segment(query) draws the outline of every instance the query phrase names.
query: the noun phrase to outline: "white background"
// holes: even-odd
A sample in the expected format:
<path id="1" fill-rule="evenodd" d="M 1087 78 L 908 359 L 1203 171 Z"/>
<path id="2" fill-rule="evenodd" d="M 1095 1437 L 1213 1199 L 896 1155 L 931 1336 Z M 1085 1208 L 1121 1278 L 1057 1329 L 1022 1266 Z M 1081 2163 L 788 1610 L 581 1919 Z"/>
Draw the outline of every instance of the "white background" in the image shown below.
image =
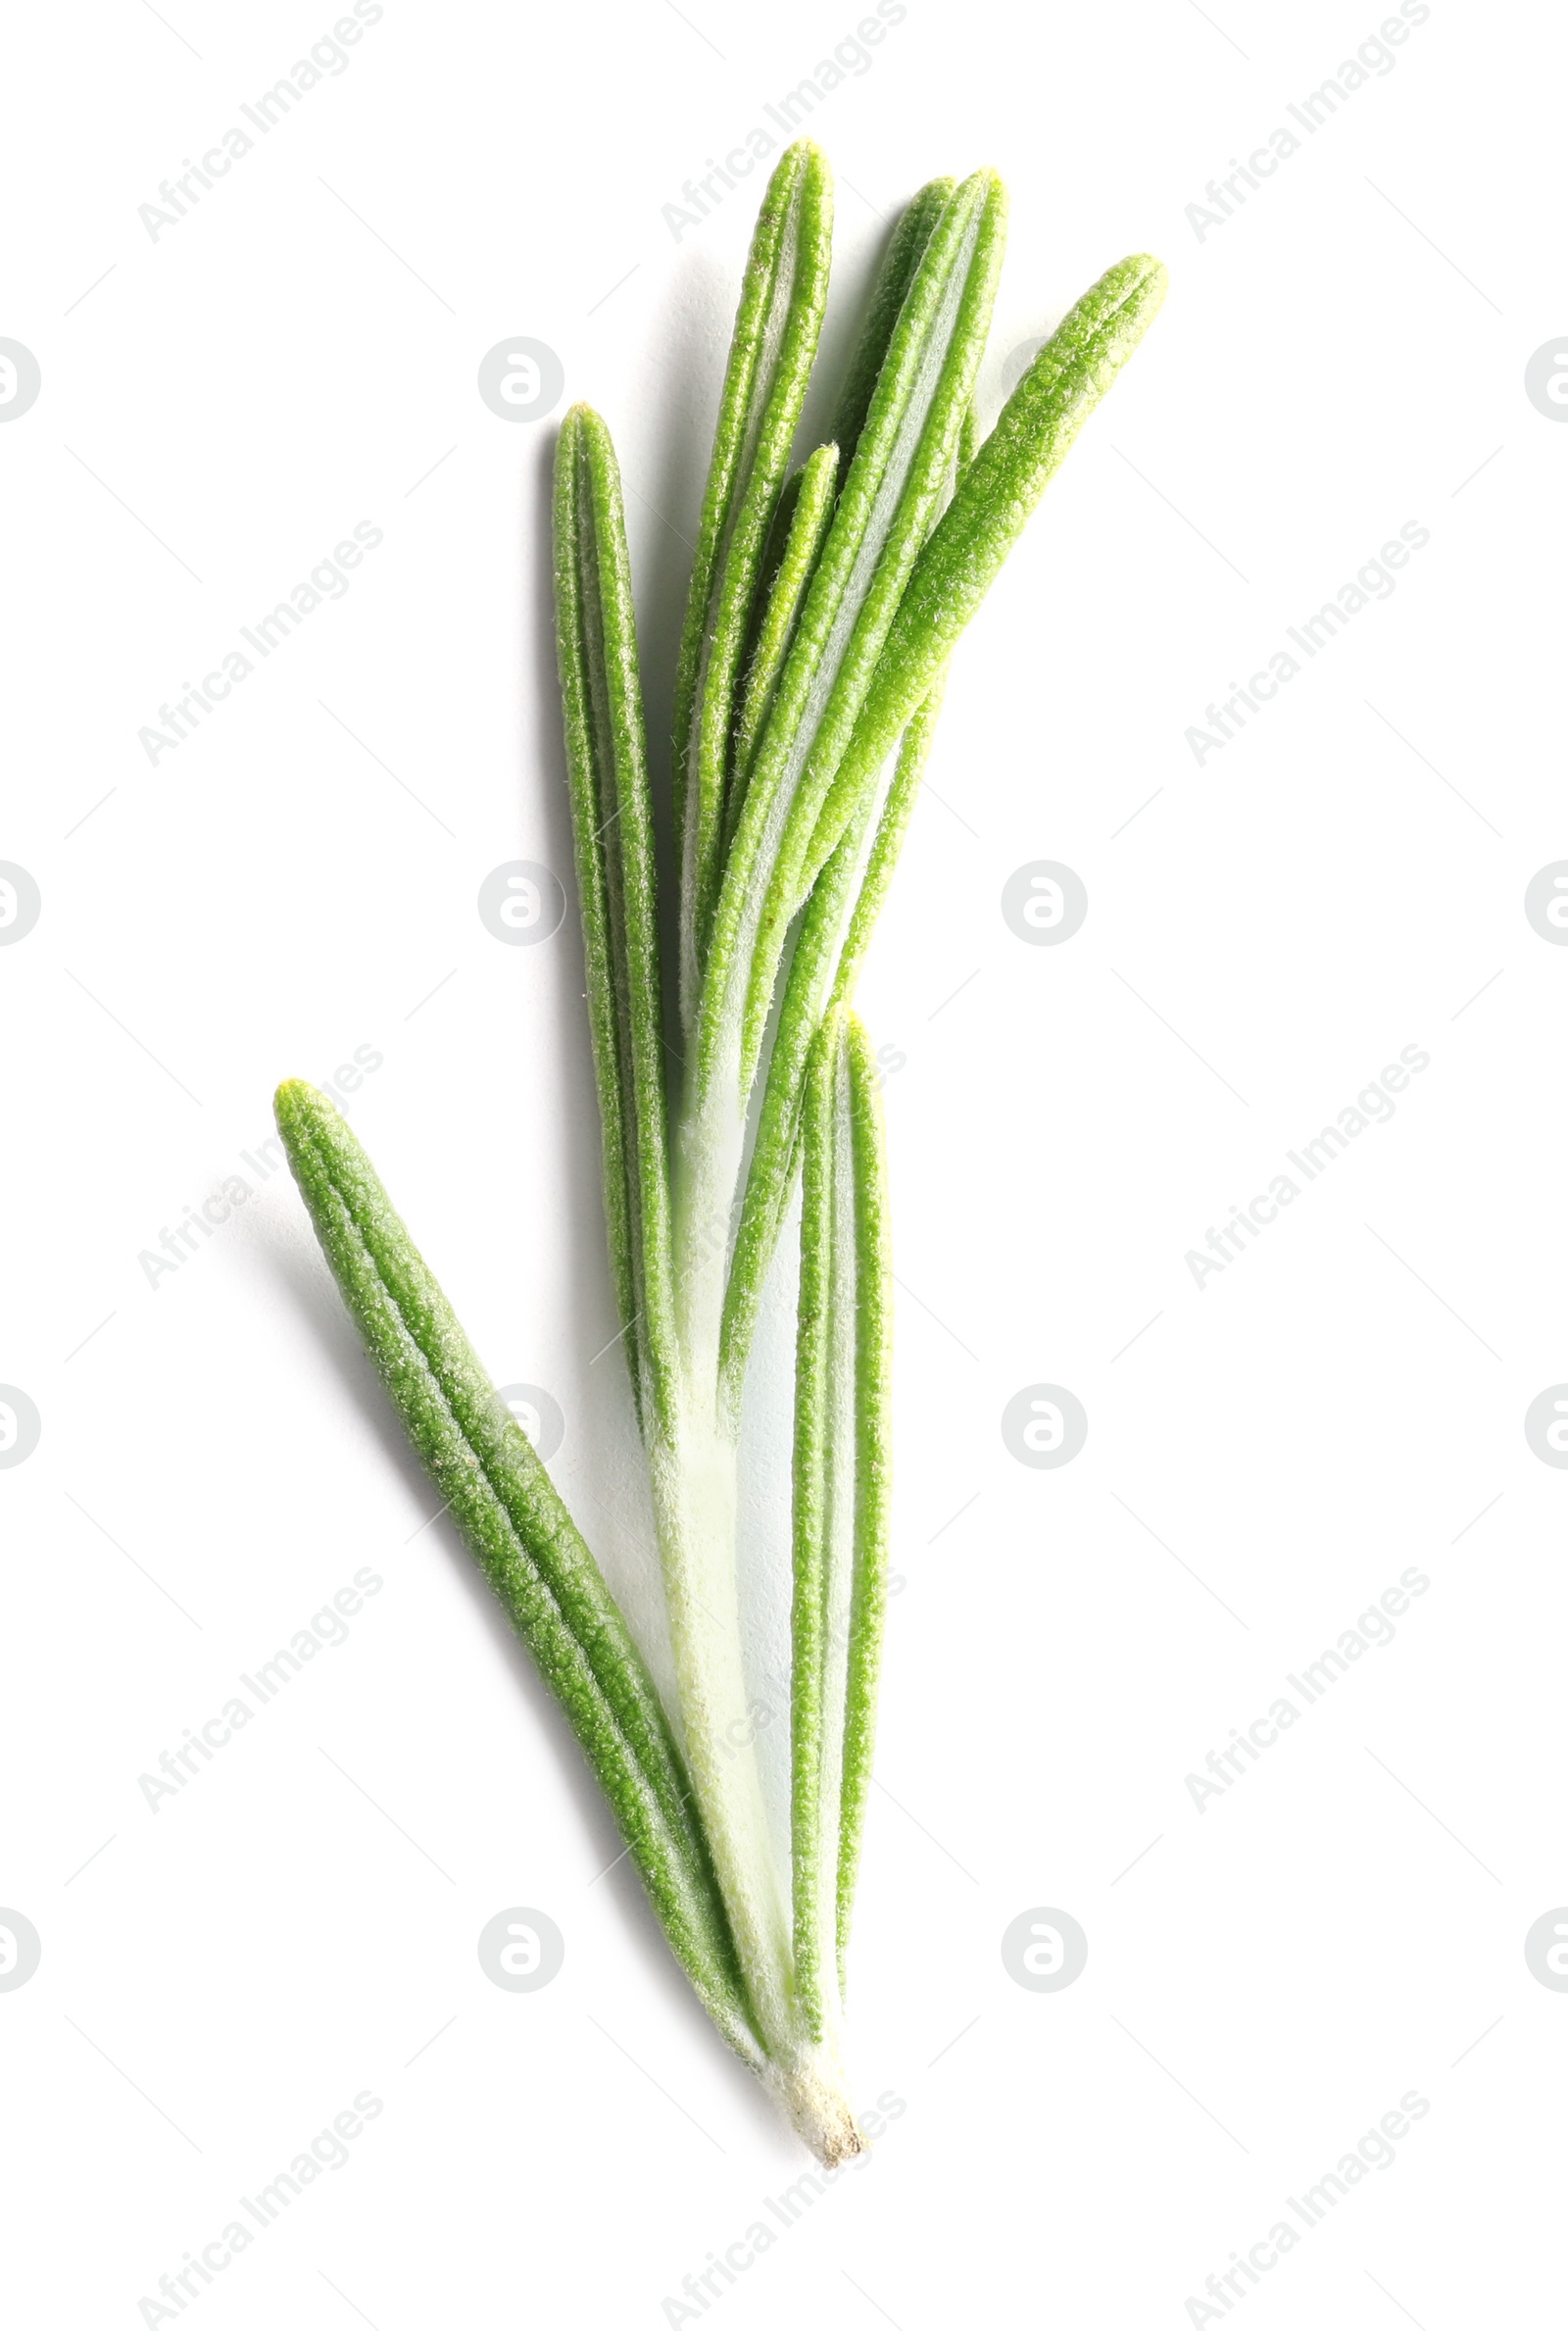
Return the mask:
<path id="1" fill-rule="evenodd" d="M 1378 27 L 1380 6 L 1135 0 L 1112 11 L 913 0 L 811 121 L 840 179 L 830 375 L 894 212 L 928 175 L 995 164 L 1012 188 L 1012 230 L 986 383 L 1124 251 L 1155 249 L 1172 270 L 1166 313 L 1069 463 L 958 656 L 923 802 L 860 994 L 888 1077 L 899 1292 L 897 1594 L 852 1981 L 856 2095 L 904 2103 L 885 2139 L 707 2309 L 731 2325 L 1167 2324 L 1412 2089 L 1431 2110 L 1235 2308 L 1258 2323 L 1394 2331 L 1534 2319 L 1558 2250 L 1568 2000 L 1532 1979 L 1522 1938 L 1567 1893 L 1561 1709 L 1566 1479 L 1526 1447 L 1525 1406 L 1568 1373 L 1561 1173 L 1568 959 L 1525 920 L 1526 880 L 1568 850 L 1559 716 L 1562 429 L 1526 399 L 1527 359 L 1561 331 L 1559 31 L 1544 13 L 1446 1 L 1233 217 L 1200 234 L 1186 212 Z M 497 1379 L 549 1387 L 567 1420 L 554 1473 L 630 1601 L 648 1575 L 605 1267 L 577 940 L 498 946 L 474 908 L 486 872 L 520 856 L 571 873 L 546 592 L 550 423 L 508 426 L 479 402 L 478 360 L 509 332 L 543 339 L 614 430 L 624 473 L 658 751 L 708 433 L 759 177 L 677 240 L 661 210 L 852 31 L 855 8 L 416 6 L 402 0 L 189 215 L 152 239 L 136 212 L 328 29 L 332 8 L 93 1 L 14 21 L 7 72 L 5 332 L 38 357 L 40 399 L 0 436 L 11 696 L 0 851 L 42 889 L 37 928 L 0 956 L 8 1105 L 0 1375 L 38 1405 L 40 1445 L 1 1478 L 6 1800 L 0 1898 L 42 1935 L 39 1972 L 0 1998 L 7 2318 L 109 2331 L 367 2088 L 382 2114 L 189 2309 L 214 2326 L 671 2321 L 665 2305 L 809 2165 L 683 1991 L 618 1845 L 567 1734 L 476 1579 L 385 1410 L 281 1173 L 156 1287 L 137 1261 L 266 1136 L 272 1084 L 379 1051 L 351 1116 Z M 150 766 L 136 732 L 365 520 L 385 541 L 197 733 Z M 1235 740 L 1198 765 L 1183 732 L 1412 520 L 1431 543 Z M 137 1780 L 367 1564 L 384 1587 L 270 1708 L 154 1813 Z M 1242 1257 L 1199 1288 L 1183 1259 L 1408 1045 L 1431 1066 Z M 1200 1812 L 1184 1781 L 1413 1565 L 1430 1588 L 1261 1761 Z M 544 1909 L 566 1937 L 562 1975 L 519 1998 L 480 1972 L 478 1929 L 509 1905 Z M 1075 1390 L 1091 1429 L 1069 1467 L 1027 1470 L 1002 1445 L 1003 1405 L 1040 1380 Z M 1066 1909 L 1089 1934 L 1087 1972 L 1052 1997 L 1008 1979 L 1000 1936 L 1030 1907 Z M 1026 947 L 1001 918 L 1006 876 L 1044 858 L 1081 874 L 1091 910 L 1069 944 Z"/>

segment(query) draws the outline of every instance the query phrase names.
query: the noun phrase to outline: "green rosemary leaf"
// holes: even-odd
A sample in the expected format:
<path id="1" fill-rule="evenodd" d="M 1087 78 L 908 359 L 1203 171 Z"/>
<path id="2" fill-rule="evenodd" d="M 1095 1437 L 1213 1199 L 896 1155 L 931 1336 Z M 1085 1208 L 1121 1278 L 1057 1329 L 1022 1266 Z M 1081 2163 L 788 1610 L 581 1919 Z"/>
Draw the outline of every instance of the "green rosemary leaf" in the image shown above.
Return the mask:
<path id="1" fill-rule="evenodd" d="M 739 754 L 739 737 L 752 669 L 793 527 L 805 475 L 805 464 L 789 471 L 776 499 L 759 567 L 740 663 L 743 677 L 737 689 L 735 721 L 732 730 L 726 788 L 726 836 Z"/>
<path id="2" fill-rule="evenodd" d="M 816 1031 L 806 1080 L 803 1139 L 803 1197 L 793 1460 L 792 1545 L 791 1820 L 795 1983 L 811 2038 L 820 2044 L 830 2034 L 836 1998 L 837 1872 L 843 1736 L 842 1634 L 847 1619 L 845 1521 L 853 1507 L 854 1455 L 844 1432 L 848 1364 L 853 1366 L 854 1318 L 843 1298 L 845 1213 L 841 1099 L 845 1068 L 842 1025 L 836 1018 Z"/>
<path id="3" fill-rule="evenodd" d="M 892 1272 L 885 1139 L 876 1057 L 862 1023 L 851 1013 L 847 1017 L 847 1108 L 854 1215 L 856 1314 L 854 1344 L 853 1437 L 855 1479 L 852 1572 L 845 1681 L 837 1899 L 837 1959 L 842 1992 L 874 1747 L 876 1709 L 885 1624 L 891 1502 L 892 1392 L 891 1359 Z"/>
<path id="4" fill-rule="evenodd" d="M 931 235 L 956 188 L 956 179 L 946 176 L 932 179 L 915 194 L 899 219 L 877 275 L 868 308 L 840 393 L 830 436 L 839 448 L 841 471 L 847 474 L 863 428 L 897 322 Z"/>
<path id="5" fill-rule="evenodd" d="M 946 690 L 946 670 L 944 666 L 911 717 L 900 744 L 890 783 L 877 809 L 870 850 L 855 863 L 863 867 L 834 977 L 831 1004 L 846 1007 L 851 1004 L 875 924 L 887 896 L 918 796 Z M 976 455 L 980 441 L 977 410 L 972 401 L 965 412 L 959 435 L 954 489 Z M 862 828 L 855 820 L 827 864 L 832 865 Z"/>
<path id="6" fill-rule="evenodd" d="M 726 373 L 678 661 L 674 719 L 676 848 L 681 887 L 681 985 L 683 1024 L 692 1021 L 719 874 L 735 688 L 762 554 L 814 357 L 826 296 L 831 237 L 831 180 L 825 158 L 808 140 L 789 147 L 773 173 L 756 229 Z"/>
<path id="7" fill-rule="evenodd" d="M 812 576 L 832 514 L 839 464 L 838 448 L 830 444 L 817 448 L 790 481 L 789 521 L 780 556 L 769 578 L 736 722 L 733 770 L 726 811 L 726 840 L 732 839 L 763 723 L 766 719 L 807 588 Z"/>
<path id="8" fill-rule="evenodd" d="M 635 623 L 617 464 L 606 424 L 589 407 L 577 405 L 563 424 L 556 460 L 554 551 L 558 651 L 593 1051 L 602 1117 L 605 1202 L 612 1274 L 638 1412 L 667 1414 L 672 1397 L 673 1342 L 666 1119 L 653 833 Z"/>
<path id="9" fill-rule="evenodd" d="M 673 1950 L 729 2044 L 755 2064 L 761 2055 L 703 1830 L 691 1803 L 690 1783 L 654 1684 L 596 1563 L 522 1430 L 498 1397 L 434 1277 L 420 1257 L 359 1141 L 330 1102 L 307 1082 L 282 1084 L 275 1099 L 278 1129 L 322 1251 L 416 1454 L 564 1711 L 607 1796 Z"/>
<path id="10" fill-rule="evenodd" d="M 804 864 L 803 879 L 809 881 L 837 845 L 859 792 L 872 781 L 901 730 L 932 684 L 1089 416 L 1110 388 L 1158 311 L 1166 289 L 1166 272 L 1155 258 L 1137 254 L 1111 268 L 1086 292 L 1035 359 L 1004 407 L 995 428 L 966 468 L 949 506 L 919 554 L 885 642 L 873 681 L 861 704 L 853 740 L 840 762 Z"/>
<path id="11" fill-rule="evenodd" d="M 993 174 L 982 171 L 956 188 L 935 225 L 901 314 L 761 739 L 715 914 L 696 1058 L 699 1089 L 733 1076 L 743 1097 L 755 1072 L 789 920 L 804 897 L 798 876 L 825 793 L 849 741 L 910 568 L 945 493 L 990 314 L 1004 236 L 1005 196 Z"/>
<path id="12" fill-rule="evenodd" d="M 885 900 L 918 794 L 944 694 L 946 676 L 940 675 L 905 731 L 883 800 L 869 794 L 815 882 L 799 926 L 774 1031 L 726 1291 L 720 1359 L 722 1400 L 728 1413 L 738 1417 L 745 1371 L 765 1275 L 782 1228 L 800 1157 L 799 1127 L 806 1064 L 815 1028 L 828 1005 L 849 1005 L 878 914 Z M 960 431 L 956 474 L 961 474 L 979 445 L 977 417 L 971 401 Z"/>
<path id="13" fill-rule="evenodd" d="M 831 999 L 835 1005 L 851 1002 L 877 918 L 886 899 L 919 792 L 946 688 L 946 671 L 941 671 L 913 715 L 902 740 L 892 781 L 881 808 L 838 963 Z M 857 827 L 844 835 L 828 866 L 832 867 L 846 844 L 854 840 Z"/>
<path id="14" fill-rule="evenodd" d="M 803 1128 L 803 1193 L 794 1464 L 792 1639 L 792 1862 L 796 1987 L 815 2041 L 830 2041 L 836 2026 L 871 1766 L 885 1612 L 890 1472 L 890 1270 L 884 1152 L 875 1058 L 863 1028 L 849 1015 L 834 1009 L 818 1030 L 807 1074 Z"/>
<path id="15" fill-rule="evenodd" d="M 868 849 L 871 798 L 818 877 L 800 924 L 773 1034 L 726 1290 L 720 1362 L 726 1412 L 738 1416 L 745 1373 L 764 1281 L 784 1222 L 800 1159 L 800 1125 L 808 1059 L 826 1007 L 850 1002 L 876 917 L 886 895 L 919 787 L 940 709 L 943 683 L 939 680 L 906 728 Z"/>

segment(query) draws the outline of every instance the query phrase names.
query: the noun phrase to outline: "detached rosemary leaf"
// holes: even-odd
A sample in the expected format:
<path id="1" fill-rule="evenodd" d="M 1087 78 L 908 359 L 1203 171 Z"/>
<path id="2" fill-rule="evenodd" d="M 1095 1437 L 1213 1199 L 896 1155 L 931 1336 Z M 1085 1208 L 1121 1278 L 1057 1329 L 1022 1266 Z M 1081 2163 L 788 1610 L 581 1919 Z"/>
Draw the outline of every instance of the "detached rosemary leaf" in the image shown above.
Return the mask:
<path id="1" fill-rule="evenodd" d="M 418 1457 L 570 1724 L 609 1801 L 673 1950 L 728 2044 L 755 2065 L 762 2058 L 703 1830 L 691 1803 L 690 1782 L 651 1677 L 595 1562 L 519 1425 L 500 1401 L 441 1290 L 407 1232 L 362 1146 L 330 1101 L 305 1082 L 282 1084 L 275 1099 L 278 1130 L 327 1263 Z"/>
<path id="2" fill-rule="evenodd" d="M 824 156 L 808 140 L 787 148 L 772 175 L 755 232 L 722 394 L 678 662 L 674 713 L 674 786 L 677 865 L 680 870 L 680 971 L 683 1023 L 693 1019 L 719 875 L 735 689 L 760 566 L 815 353 L 827 289 L 831 239 L 831 177 Z"/>
<path id="3" fill-rule="evenodd" d="M 602 1120 L 604 1191 L 612 1268 L 633 1388 L 641 1415 L 650 1402 L 666 1418 L 673 1396 L 673 1319 L 665 1099 L 652 818 L 633 604 L 617 465 L 608 429 L 598 414 L 579 404 L 567 414 L 559 442 L 555 471 L 554 551 L 558 651 L 593 1051 Z"/>
<path id="4" fill-rule="evenodd" d="M 811 879 L 836 847 L 861 791 L 871 784 L 893 743 L 946 662 L 1090 414 L 1108 391 L 1160 308 L 1166 285 L 1165 269 L 1151 255 L 1134 255 L 1111 268 L 1086 292 L 1035 359 L 1004 407 L 995 428 L 963 471 L 950 505 L 919 553 L 889 632 L 851 743 L 839 764 L 805 862 L 805 876 Z"/>

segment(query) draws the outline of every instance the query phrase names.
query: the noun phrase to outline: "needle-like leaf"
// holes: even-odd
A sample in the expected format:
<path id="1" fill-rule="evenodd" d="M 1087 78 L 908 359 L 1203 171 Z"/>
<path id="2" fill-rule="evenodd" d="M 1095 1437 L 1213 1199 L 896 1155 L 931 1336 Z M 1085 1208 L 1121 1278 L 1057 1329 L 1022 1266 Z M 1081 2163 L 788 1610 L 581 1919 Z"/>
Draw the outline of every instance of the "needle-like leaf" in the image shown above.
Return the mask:
<path id="1" fill-rule="evenodd" d="M 899 748 L 885 803 L 867 847 L 870 802 L 819 875 L 800 923 L 776 1020 L 726 1288 L 720 1360 L 722 1392 L 727 1411 L 738 1416 L 749 1354 L 768 1270 L 785 1219 L 800 1161 L 800 1130 L 808 1059 L 828 1003 L 848 1004 L 914 806 L 942 702 L 940 679 L 908 724 Z"/>
<path id="2" fill-rule="evenodd" d="M 831 242 L 831 178 L 824 156 L 808 140 L 787 148 L 771 178 L 756 229 L 726 372 L 678 661 L 674 715 L 674 774 L 677 865 L 680 870 L 680 969 L 683 1020 L 692 1018 L 719 875 L 735 690 L 760 566 L 813 361 L 826 297 Z"/>
<path id="3" fill-rule="evenodd" d="M 734 768 L 726 814 L 727 839 L 733 838 L 760 733 L 773 700 L 779 674 L 793 637 L 803 599 L 812 576 L 832 514 L 839 464 L 838 448 L 830 443 L 816 449 L 791 482 L 789 521 L 777 566 L 771 576 L 737 719 L 734 745 Z"/>
<path id="4" fill-rule="evenodd" d="M 847 1132 L 855 1254 L 854 1385 L 852 1398 L 855 1479 L 852 1561 L 845 1679 L 837 1898 L 837 1969 L 842 1990 L 874 1749 L 877 1701 L 885 1625 L 891 1516 L 892 1409 L 891 1405 L 892 1267 L 885 1140 L 876 1058 L 866 1031 L 855 1014 L 846 1014 Z"/>
<path id="5" fill-rule="evenodd" d="M 714 917 L 695 1062 L 699 1090 L 733 1077 L 744 1100 L 761 1042 L 803 860 L 828 786 L 848 744 L 909 570 L 947 486 L 990 315 L 1004 238 L 1005 196 L 994 174 L 981 171 L 954 191 L 930 236 L 900 317 L 761 738 Z"/>
<path id="6" fill-rule="evenodd" d="M 602 1119 L 605 1205 L 612 1272 L 634 1395 L 666 1417 L 673 1398 L 674 1348 L 666 1121 L 652 820 L 633 606 L 618 470 L 608 430 L 598 415 L 580 404 L 568 413 L 559 440 L 555 479 L 555 571 L 558 650 L 592 1042 Z"/>
<path id="7" fill-rule="evenodd" d="M 830 1971 L 836 1906 L 840 1733 L 835 1740 L 829 1687 L 835 1622 L 844 1622 L 842 1585 L 846 1444 L 844 1436 L 845 1311 L 836 1279 L 840 1090 L 843 1066 L 842 1027 L 836 1019 L 816 1031 L 805 1090 L 803 1192 L 793 1460 L 793 1556 L 791 1713 L 793 1930 L 796 1983 L 813 2039 L 823 2041 L 830 2030 L 837 1984 Z"/>
<path id="8" fill-rule="evenodd" d="M 817 1034 L 807 1078 L 802 1146 L 804 1160 L 794 1462 L 792 1646 L 792 1851 L 797 1987 L 814 2038 L 830 2042 L 836 2027 L 871 1762 L 885 1608 L 890 1468 L 889 1366 L 890 1320 L 886 1185 L 875 1057 L 863 1029 L 853 1016 L 834 1010 Z"/>
<path id="9" fill-rule="evenodd" d="M 995 428 L 965 470 L 951 502 L 914 564 L 848 748 L 838 765 L 800 877 L 807 887 L 837 845 L 861 791 L 871 783 L 901 730 L 925 696 L 1089 416 L 1108 391 L 1160 308 L 1166 285 L 1166 271 L 1155 258 L 1138 254 L 1111 267 L 1083 296 L 1038 354 L 1004 407 Z"/>
<path id="10" fill-rule="evenodd" d="M 846 474 L 855 455 L 896 327 L 927 245 L 956 189 L 956 181 L 949 175 L 932 179 L 918 191 L 902 214 L 890 239 L 841 389 L 830 436 L 839 449 L 842 470 Z"/>
<path id="11" fill-rule="evenodd" d="M 306 1082 L 282 1084 L 275 1100 L 279 1133 L 326 1261 L 408 1435 L 452 1517 L 564 1712 L 609 1801 L 673 1950 L 729 2044 L 756 2065 L 762 2058 L 702 1826 L 692 1808 L 690 1782 L 652 1679 L 595 1562 L 523 1431 L 501 1401 L 354 1133 L 330 1102 Z"/>
<path id="12" fill-rule="evenodd" d="M 728 1413 L 739 1415 L 745 1370 L 764 1281 L 785 1216 L 800 1158 L 799 1127 L 808 1054 L 828 1003 L 848 1006 L 918 796 L 946 684 L 940 674 L 904 732 L 883 799 L 869 793 L 818 877 L 799 925 L 779 1006 L 726 1289 L 720 1357 L 721 1392 Z M 971 404 L 960 431 L 956 470 L 960 475 L 979 446 L 977 420 Z"/>

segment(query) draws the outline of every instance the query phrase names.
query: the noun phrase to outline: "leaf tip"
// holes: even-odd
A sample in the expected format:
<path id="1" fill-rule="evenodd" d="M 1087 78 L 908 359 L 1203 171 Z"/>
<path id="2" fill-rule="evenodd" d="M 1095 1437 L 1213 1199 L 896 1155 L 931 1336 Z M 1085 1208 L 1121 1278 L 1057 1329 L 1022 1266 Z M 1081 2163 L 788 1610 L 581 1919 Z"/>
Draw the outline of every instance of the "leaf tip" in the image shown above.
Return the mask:
<path id="1" fill-rule="evenodd" d="M 1152 312 L 1162 303 L 1169 285 L 1168 272 L 1163 262 L 1155 255 L 1145 252 L 1132 254 L 1122 262 L 1119 272 L 1128 278 L 1134 291 Z"/>
<path id="2" fill-rule="evenodd" d="M 323 1116 L 335 1117 L 338 1114 L 329 1099 L 306 1079 L 292 1078 L 281 1081 L 275 1091 L 273 1101 L 274 1121 L 286 1144 L 291 1134 L 302 1132 L 313 1117 L 318 1120 Z"/>
<path id="3" fill-rule="evenodd" d="M 1005 217 L 1007 202 L 1007 189 L 999 173 L 991 166 L 982 166 L 959 183 L 956 190 L 956 196 L 965 195 L 971 188 L 983 213 L 989 214 L 993 219 Z"/>

